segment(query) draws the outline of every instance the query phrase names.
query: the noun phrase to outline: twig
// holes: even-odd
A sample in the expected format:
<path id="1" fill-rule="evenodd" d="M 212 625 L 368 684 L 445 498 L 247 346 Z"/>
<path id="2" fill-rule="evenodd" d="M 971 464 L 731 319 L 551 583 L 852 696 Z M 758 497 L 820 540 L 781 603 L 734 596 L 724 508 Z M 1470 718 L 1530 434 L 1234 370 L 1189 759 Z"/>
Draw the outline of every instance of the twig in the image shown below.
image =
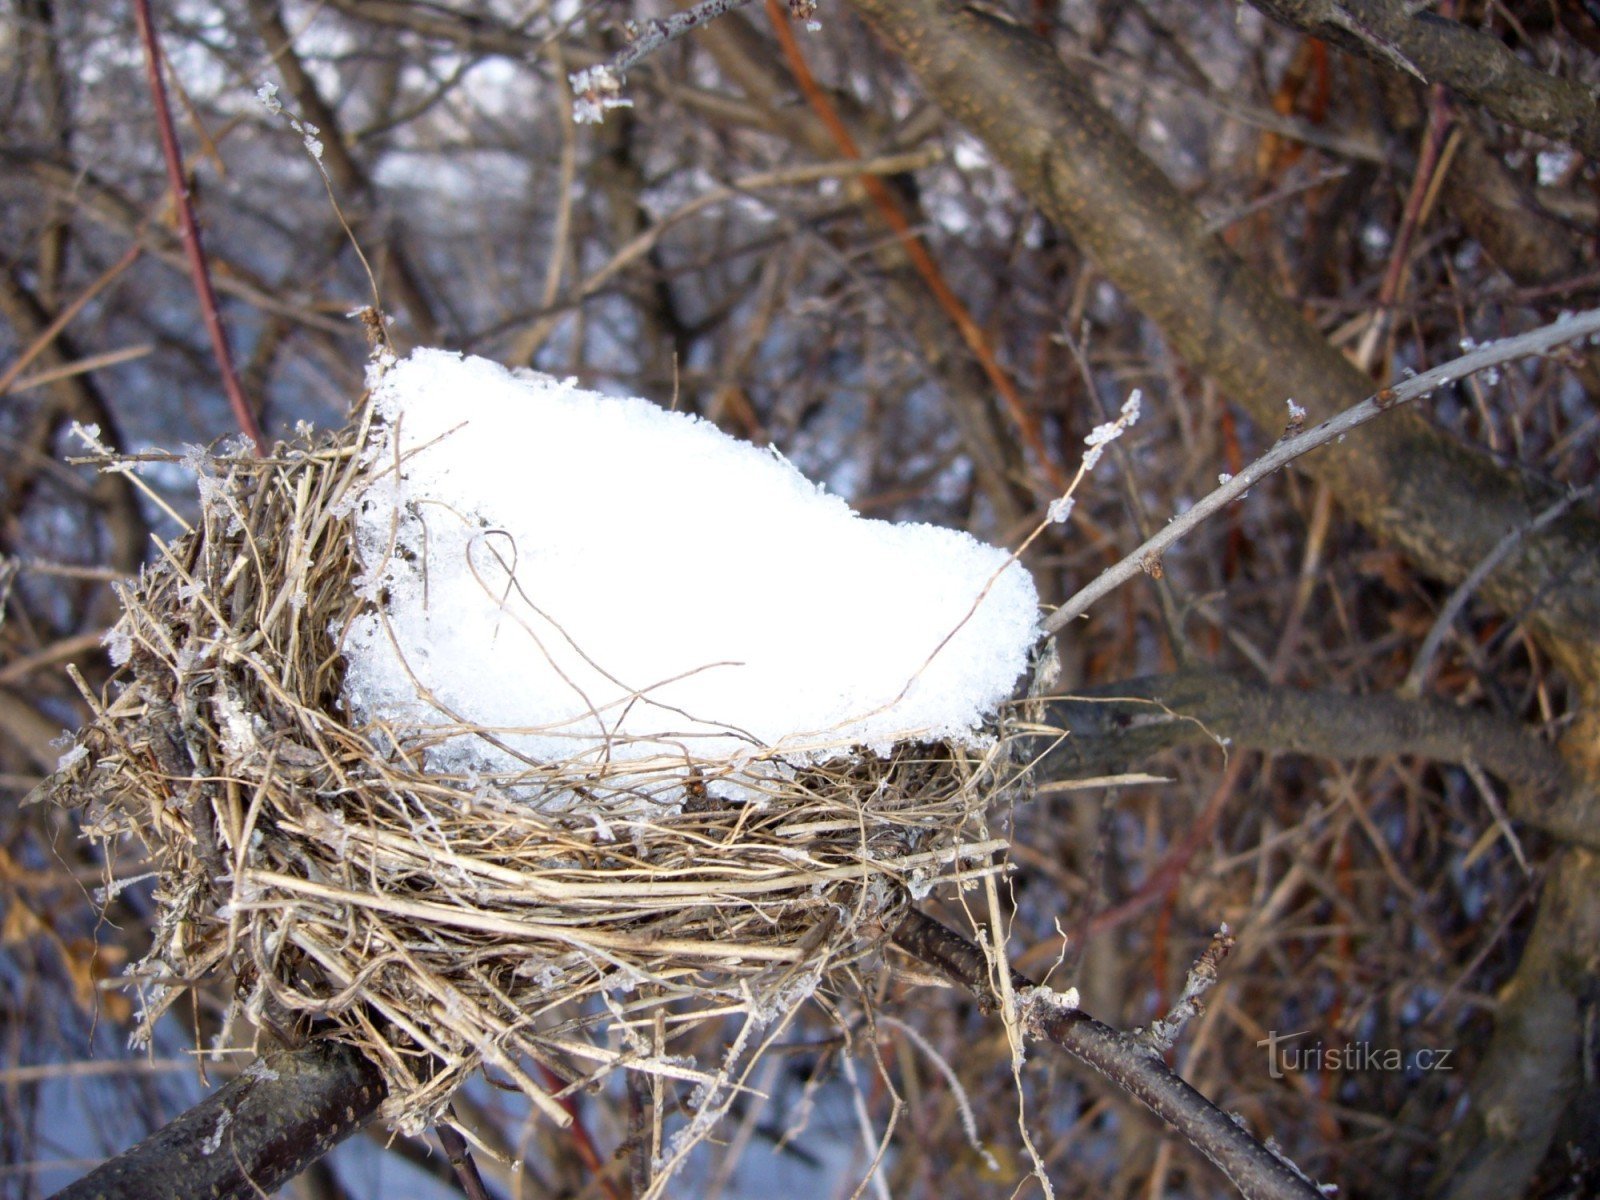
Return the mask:
<path id="1" fill-rule="evenodd" d="M 862 175 L 862 185 L 926 287 L 954 325 L 998 395 L 1027 449 L 1033 454 L 1050 485 L 1058 491 L 1067 488 L 1067 477 L 1049 454 L 1038 421 L 1027 408 L 1009 373 L 999 363 L 986 333 L 950 285 L 922 238 L 915 232 L 899 200 L 883 180 L 872 175 Z M 765 0 L 769 19 L 797 85 L 847 159 L 862 159 L 862 151 L 830 98 L 814 78 L 796 37 L 777 0 Z"/>
<path id="2" fill-rule="evenodd" d="M 1021 994 L 1025 1026 L 1031 1033 L 1062 1048 L 1124 1090 L 1173 1127 L 1232 1181 L 1246 1200 L 1324 1200 L 1323 1194 L 1293 1165 L 1256 1140 L 1246 1130 L 1167 1067 L 1147 1043 L 1096 1020 L 1079 1009 L 1059 1004 L 1053 993 L 1016 974 L 1012 982 Z M 985 953 L 978 945 L 914 909 L 892 936 L 897 947 L 935 968 L 973 993 L 983 1011 L 992 1013 L 997 1008 Z"/>
<path id="3" fill-rule="evenodd" d="M 162 56 L 148 0 L 135 0 L 134 11 L 145 53 L 149 84 L 181 233 L 203 319 L 212 345 L 223 387 L 240 430 L 251 440 L 258 456 L 265 454 L 266 445 L 255 417 L 244 396 L 223 327 L 198 226 L 193 210 L 162 73 Z"/>
<path id="4" fill-rule="evenodd" d="M 1223 923 L 1200 958 L 1189 972 L 1180 996 L 1166 1016 L 1154 1022 L 1139 1038 L 1161 1054 L 1173 1046 L 1186 1023 L 1203 1010 L 1203 996 L 1217 981 L 1218 967 L 1231 951 L 1236 941 L 1227 925 Z"/>
<path id="5" fill-rule="evenodd" d="M 1401 698 L 1415 700 L 1421 697 L 1434 658 L 1456 618 L 1483 581 L 1524 539 L 1553 522 L 1576 504 L 1600 490 L 1600 483 L 1592 483 L 1586 487 L 1571 492 L 1547 508 L 1531 521 L 1510 530 L 1455 588 L 1445 602 L 1419 649 L 1412 667 L 1396 692 Z"/>
<path id="6" fill-rule="evenodd" d="M 56 315 L 53 319 L 0 375 L 0 394 L 11 391 L 24 370 L 61 332 L 96 295 L 134 264 L 143 252 L 143 246 L 135 242 L 120 259 L 108 268 Z"/>
<path id="7" fill-rule="evenodd" d="M 491 1200 L 480 1173 L 462 1134 L 451 1125 L 441 1122 L 435 1126 L 435 1131 L 448 1160 L 469 1200 Z"/>
<path id="8" fill-rule="evenodd" d="M 569 77 L 574 96 L 573 117 L 577 123 L 600 123 L 609 108 L 631 107 L 631 102 L 621 96 L 621 87 L 627 70 L 648 55 L 718 17 L 746 6 L 752 0 L 702 0 L 692 8 L 661 18 L 652 18 L 643 22 L 628 22 L 624 28 L 629 40 L 629 46 L 609 62 L 577 72 Z"/>
<path id="9" fill-rule="evenodd" d="M 1161 555 L 1192 529 L 1268 476 L 1312 450 L 1336 440 L 1391 409 L 1420 398 L 1469 375 L 1525 357 L 1541 354 L 1561 345 L 1600 332 L 1600 308 L 1568 316 L 1524 334 L 1487 344 L 1447 363 L 1389 387 L 1308 430 L 1284 437 L 1267 453 L 1221 485 L 1070 598 L 1044 622 L 1044 632 L 1054 634 L 1132 576 L 1157 564 Z"/>

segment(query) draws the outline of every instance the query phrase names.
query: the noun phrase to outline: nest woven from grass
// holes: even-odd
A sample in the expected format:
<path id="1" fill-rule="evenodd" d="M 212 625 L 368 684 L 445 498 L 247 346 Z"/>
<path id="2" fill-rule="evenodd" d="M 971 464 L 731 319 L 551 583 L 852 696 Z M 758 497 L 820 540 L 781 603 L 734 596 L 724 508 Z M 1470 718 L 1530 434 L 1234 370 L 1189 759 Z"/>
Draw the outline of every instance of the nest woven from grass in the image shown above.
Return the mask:
<path id="1" fill-rule="evenodd" d="M 912 892 L 993 872 L 1003 842 L 989 837 L 983 813 L 1006 780 L 1004 741 L 980 756 L 953 745 L 905 745 L 886 759 L 866 754 L 785 773 L 748 804 L 710 798 L 681 765 L 683 803 L 615 813 L 539 806 L 539 795 L 572 797 L 577 783 L 557 762 L 491 781 L 428 774 L 421 748 L 394 731 L 352 728 L 341 707 L 339 633 L 360 609 L 347 499 L 362 484 L 365 423 L 333 437 L 280 446 L 271 457 L 189 455 L 201 474 L 202 517 L 124 592 L 125 613 L 109 640 L 120 668 L 56 781 L 55 794 L 87 808 L 86 828 L 105 840 L 135 834 L 147 850 L 160 915 L 151 952 L 132 972 L 143 995 L 142 1034 L 192 985 L 232 978 L 229 1013 L 293 1038 L 315 1024 L 367 1052 L 388 1081 L 387 1119 L 409 1131 L 436 1117 L 452 1092 L 480 1065 L 512 1083 L 558 1122 L 567 1118 L 535 1076 L 538 1065 L 575 1087 L 622 1066 L 696 1082 L 707 1120 L 746 1058 L 818 989 L 839 987 L 891 932 Z M 697 1065 L 674 1051 L 695 1024 L 740 1014 L 745 1022 L 722 1063 Z"/>

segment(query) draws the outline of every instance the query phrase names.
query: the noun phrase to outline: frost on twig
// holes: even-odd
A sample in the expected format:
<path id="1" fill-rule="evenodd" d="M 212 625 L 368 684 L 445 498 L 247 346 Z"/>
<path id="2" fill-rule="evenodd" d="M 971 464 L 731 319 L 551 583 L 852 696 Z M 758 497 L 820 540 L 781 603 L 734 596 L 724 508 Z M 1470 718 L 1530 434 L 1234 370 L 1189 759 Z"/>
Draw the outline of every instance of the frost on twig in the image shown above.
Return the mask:
<path id="1" fill-rule="evenodd" d="M 1085 475 L 1096 467 L 1107 447 L 1139 420 L 1143 396 L 1139 389 L 1133 389 L 1123 404 L 1118 417 L 1114 421 L 1102 423 L 1093 428 L 1085 438 L 1086 448 L 1079 468 L 1064 494 L 1053 501 L 1047 510 L 1050 522 L 1064 523 L 1070 516 L 1075 504 L 1075 492 Z"/>
<path id="2" fill-rule="evenodd" d="M 598 124 L 603 122 L 606 110 L 632 107 L 632 101 L 621 95 L 622 77 L 611 65 L 602 65 L 577 72 L 570 77 L 574 98 L 574 122 L 582 124 Z"/>
<path id="3" fill-rule="evenodd" d="M 1171 1048 L 1187 1022 L 1203 1010 L 1203 995 L 1216 983 L 1219 965 L 1231 951 L 1236 940 L 1224 922 L 1198 961 L 1190 971 L 1178 1000 L 1166 1016 L 1154 1022 L 1137 1036 L 1161 1054 Z"/>
<path id="4" fill-rule="evenodd" d="M 316 162 L 326 181 L 327 176 L 322 164 L 324 148 L 319 136 L 321 129 L 309 122 L 305 122 L 286 112 L 278 96 L 278 86 L 266 80 L 256 90 L 256 99 L 271 116 L 285 116 L 292 129 L 301 135 L 303 146 Z"/>
<path id="5" fill-rule="evenodd" d="M 1040 985 L 1018 989 L 1017 1002 L 1019 1024 L 1033 1036 L 1040 1036 L 1040 1018 L 1047 1015 L 1080 1009 L 1080 993 L 1076 987 L 1070 987 L 1064 991 L 1058 991 L 1047 986 Z"/>
<path id="6" fill-rule="evenodd" d="M 652 53 L 700 26 L 748 4 L 751 0 L 702 0 L 698 5 L 667 17 L 625 22 L 623 29 L 629 43 L 611 62 L 573 73 L 569 79 L 574 95 L 573 117 L 576 124 L 601 123 L 608 109 L 632 107 L 632 102 L 621 94 L 626 71 Z M 822 28 L 816 18 L 817 0 L 787 0 L 791 17 L 813 32 Z"/>

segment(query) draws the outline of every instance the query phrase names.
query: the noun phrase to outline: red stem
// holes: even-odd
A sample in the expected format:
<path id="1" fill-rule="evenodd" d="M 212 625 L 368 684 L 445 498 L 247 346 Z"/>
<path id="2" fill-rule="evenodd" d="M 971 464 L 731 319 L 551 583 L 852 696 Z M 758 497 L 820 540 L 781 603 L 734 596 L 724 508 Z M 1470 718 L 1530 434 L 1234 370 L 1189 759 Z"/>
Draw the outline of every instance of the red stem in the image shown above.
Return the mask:
<path id="1" fill-rule="evenodd" d="M 203 317 L 229 403 L 242 432 L 251 440 L 258 456 L 265 454 L 265 443 L 257 422 L 244 396 L 225 333 L 202 244 L 200 231 L 190 202 L 181 153 L 171 115 L 161 67 L 162 57 L 148 0 L 135 0 L 134 11 L 146 57 L 147 72 L 182 238 Z"/>

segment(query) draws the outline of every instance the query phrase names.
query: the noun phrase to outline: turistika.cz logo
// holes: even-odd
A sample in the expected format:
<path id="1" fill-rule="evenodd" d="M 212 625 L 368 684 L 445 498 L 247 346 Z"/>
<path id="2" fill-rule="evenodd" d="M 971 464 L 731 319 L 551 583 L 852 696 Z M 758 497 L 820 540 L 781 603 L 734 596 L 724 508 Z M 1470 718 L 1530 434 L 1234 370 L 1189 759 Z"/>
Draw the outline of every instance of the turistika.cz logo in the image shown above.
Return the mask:
<path id="1" fill-rule="evenodd" d="M 1363 1041 L 1351 1041 L 1329 1046 L 1319 1040 L 1313 1043 L 1295 1042 L 1309 1035 L 1310 1030 L 1284 1034 L 1272 1031 L 1255 1045 L 1268 1049 L 1269 1077 L 1282 1080 L 1286 1073 L 1376 1071 L 1453 1071 L 1453 1049 L 1422 1048 L 1408 1052 Z"/>

